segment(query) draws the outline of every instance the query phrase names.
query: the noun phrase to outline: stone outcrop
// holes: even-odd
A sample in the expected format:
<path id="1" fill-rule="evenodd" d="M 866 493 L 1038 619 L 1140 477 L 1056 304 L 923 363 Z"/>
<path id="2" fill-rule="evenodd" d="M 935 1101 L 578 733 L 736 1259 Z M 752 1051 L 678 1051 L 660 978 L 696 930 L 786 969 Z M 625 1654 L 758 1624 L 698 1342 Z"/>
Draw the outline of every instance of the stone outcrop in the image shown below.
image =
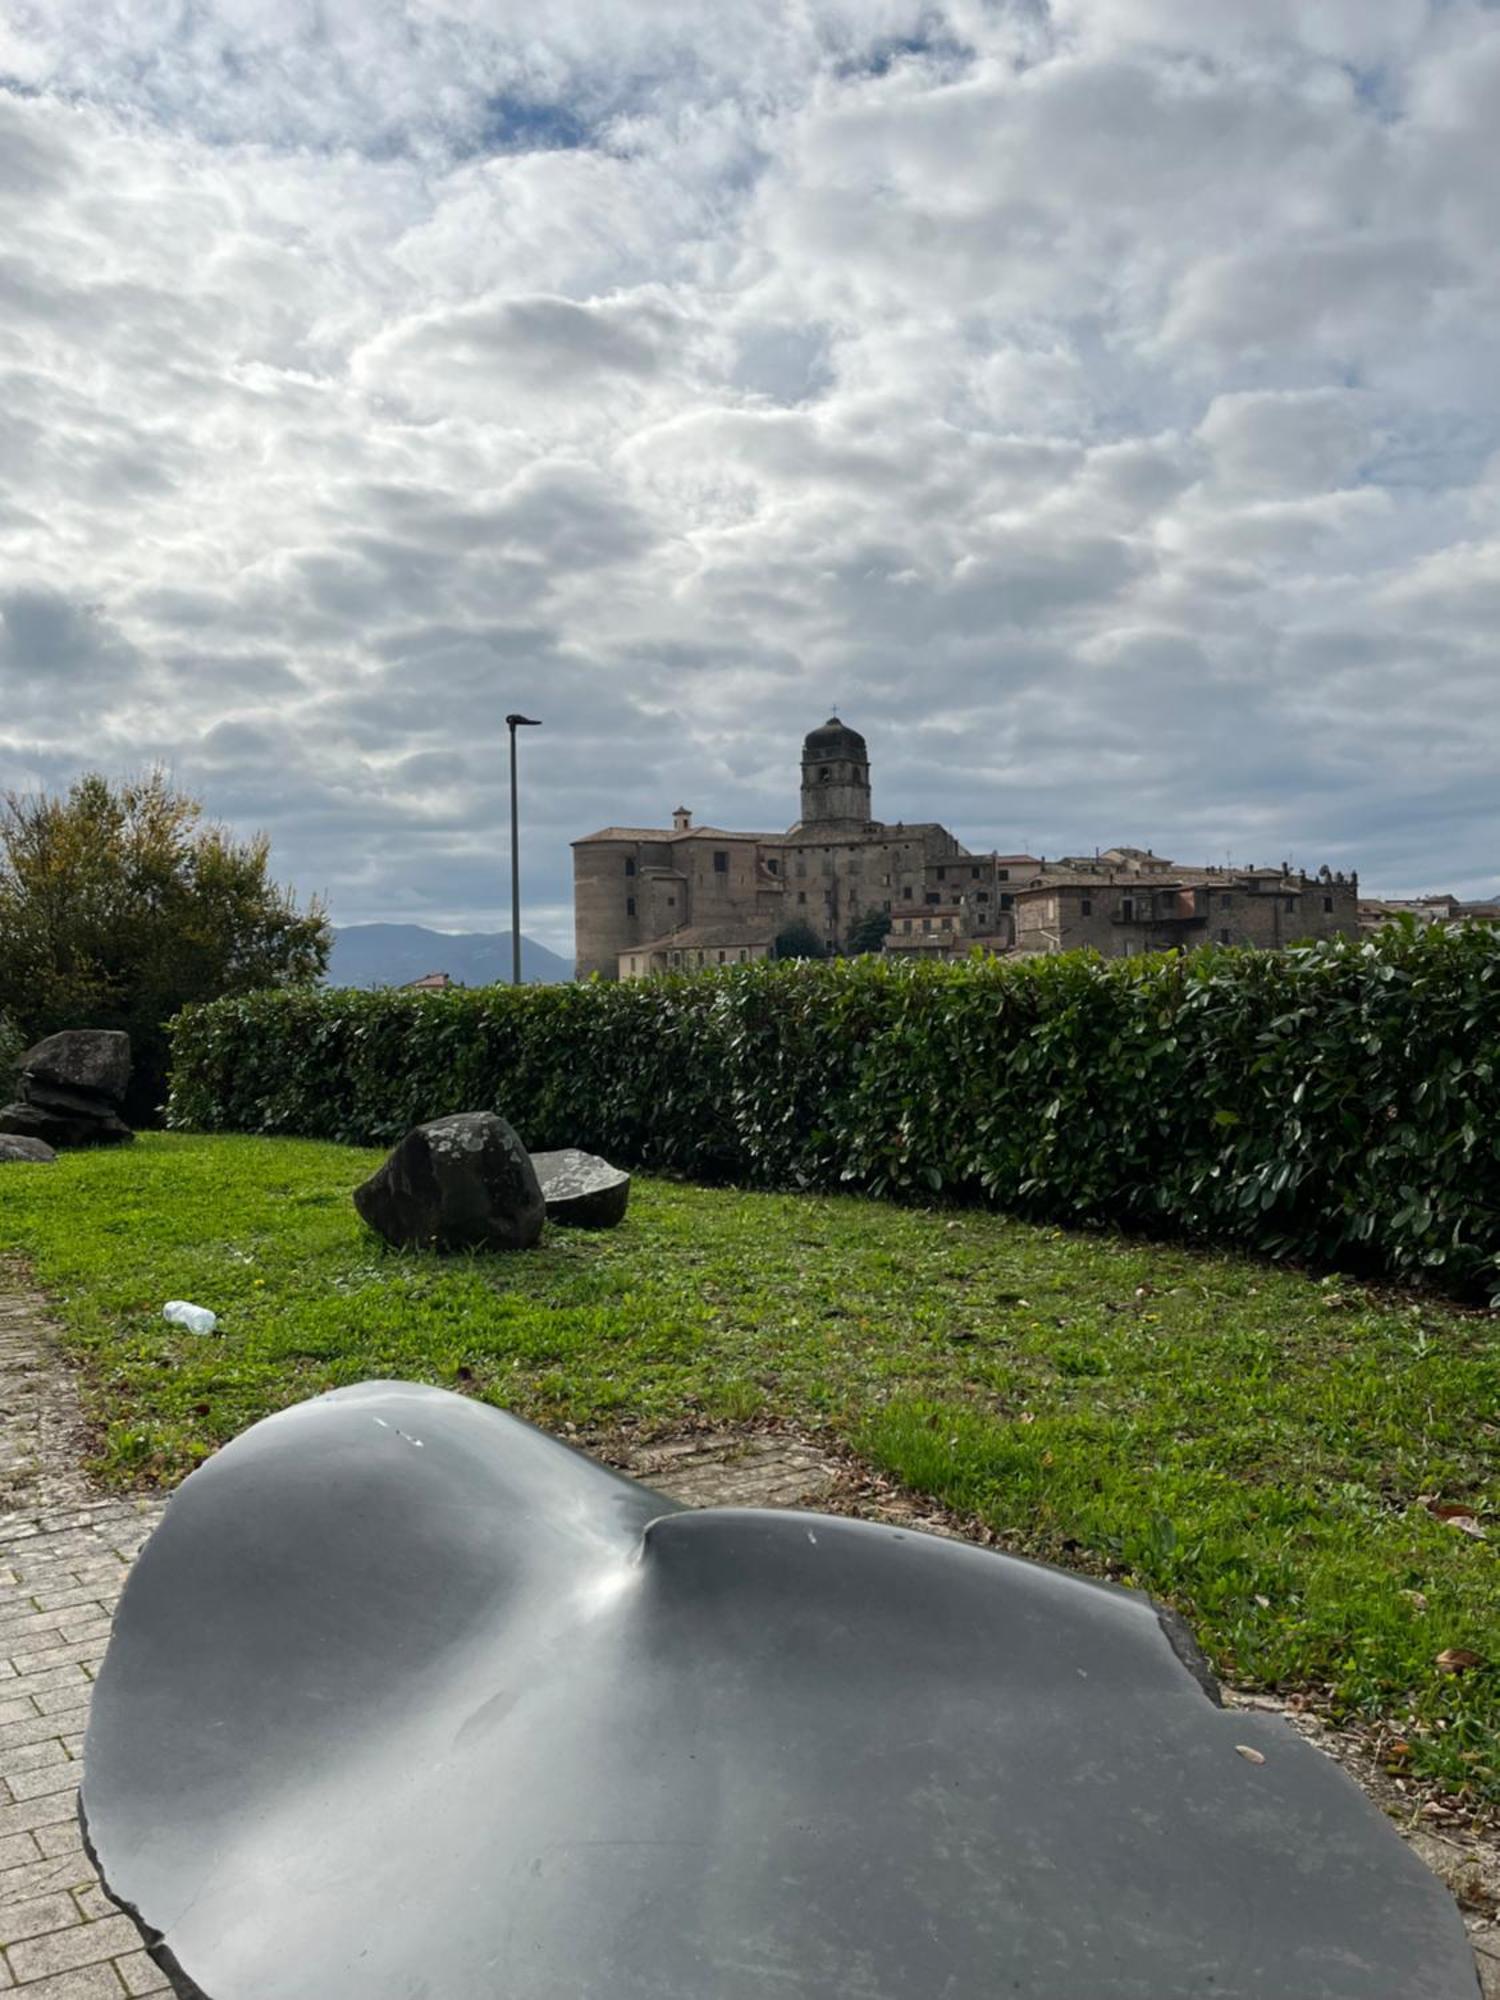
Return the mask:
<path id="1" fill-rule="evenodd" d="M 493 1112 L 468 1112 L 426 1122 L 405 1135 L 378 1170 L 354 1192 L 354 1203 L 363 1221 L 397 1247 L 510 1251 L 532 1247 L 541 1235 L 546 1210 L 537 1176 L 526 1150 L 507 1121 Z"/>
<path id="2" fill-rule="evenodd" d="M 630 1176 L 601 1158 L 577 1149 L 570 1148 L 531 1155 L 550 1220 L 561 1225 L 598 1229 L 612 1227 L 623 1221 L 629 1199 Z"/>
<path id="3" fill-rule="evenodd" d="M 0 1132 L 0 1164 L 16 1162 L 45 1163 L 55 1162 L 57 1156 L 55 1150 L 43 1141 L 18 1134 Z"/>
<path id="4" fill-rule="evenodd" d="M 54 1150 L 128 1143 L 134 1135 L 120 1114 L 131 1071 L 130 1037 L 121 1031 L 85 1029 L 58 1032 L 35 1045 L 19 1061 L 18 1099 L 0 1110 L 0 1133 L 35 1140 Z"/>

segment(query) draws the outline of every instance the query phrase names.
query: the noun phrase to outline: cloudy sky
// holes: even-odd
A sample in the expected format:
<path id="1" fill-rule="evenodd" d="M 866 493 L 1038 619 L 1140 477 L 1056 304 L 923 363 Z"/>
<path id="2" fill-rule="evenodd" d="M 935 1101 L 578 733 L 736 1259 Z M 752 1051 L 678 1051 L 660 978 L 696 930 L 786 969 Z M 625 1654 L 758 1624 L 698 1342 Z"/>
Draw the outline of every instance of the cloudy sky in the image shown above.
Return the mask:
<path id="1" fill-rule="evenodd" d="M 969 845 L 1065 852 L 1127 840 L 1187 859 L 1356 865 L 1371 891 L 1496 891 L 1500 733 L 1500 8 L 1480 0 L 647 0 L 12 0 L 0 13 L 0 787 L 31 789 L 161 761 L 236 829 L 269 831 L 280 876 L 329 898 L 335 918 L 491 928 L 508 917 L 504 713 L 518 707 L 545 720 L 523 740 L 527 929 L 570 948 L 570 839 L 608 821 L 661 824 L 679 801 L 720 825 L 783 827 L 795 817 L 798 740 L 834 706 L 869 737 L 879 813 L 944 819 Z"/>

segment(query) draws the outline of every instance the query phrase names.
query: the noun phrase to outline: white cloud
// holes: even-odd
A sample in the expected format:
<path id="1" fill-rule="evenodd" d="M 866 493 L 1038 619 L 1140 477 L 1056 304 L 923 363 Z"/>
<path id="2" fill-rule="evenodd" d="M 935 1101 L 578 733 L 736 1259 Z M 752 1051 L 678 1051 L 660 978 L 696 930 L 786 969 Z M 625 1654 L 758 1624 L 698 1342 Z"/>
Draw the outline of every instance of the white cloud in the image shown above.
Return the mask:
<path id="1" fill-rule="evenodd" d="M 1490 187 L 1500 95 L 1500 13 L 1473 0 L 1015 0 L 812 0 L 798 7 L 568 0 L 533 20 L 484 0 L 341 0 L 320 10 L 209 0 L 169 26 L 147 0 L 62 0 L 9 11 L 0 38 L 0 781 L 59 783 L 90 763 L 125 769 L 160 755 L 236 824 L 268 826 L 283 873 L 332 895 L 338 916 L 497 921 L 506 881 L 503 714 L 514 705 L 547 718 L 526 743 L 529 901 L 566 943 L 569 839 L 604 819 L 661 819 L 680 794 L 722 824 L 788 823 L 798 736 L 837 699 L 873 742 L 878 805 L 895 818 L 941 813 L 966 839 L 1063 851 L 1126 838 L 1179 854 L 1360 863 L 1382 887 L 1494 886 L 1492 670 L 1500 450 L 1500 229 Z"/>

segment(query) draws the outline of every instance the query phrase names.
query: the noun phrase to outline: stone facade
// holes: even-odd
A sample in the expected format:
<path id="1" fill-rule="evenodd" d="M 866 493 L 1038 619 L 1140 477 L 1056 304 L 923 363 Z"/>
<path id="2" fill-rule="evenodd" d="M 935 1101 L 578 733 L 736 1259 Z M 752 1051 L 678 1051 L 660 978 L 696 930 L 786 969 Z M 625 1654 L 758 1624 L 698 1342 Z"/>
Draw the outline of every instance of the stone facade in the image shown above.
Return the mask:
<path id="1" fill-rule="evenodd" d="M 778 932 L 803 922 L 830 948 L 843 946 L 859 918 L 877 910 L 891 918 L 885 949 L 910 956 L 954 958 L 978 948 L 995 953 L 1052 952 L 1088 946 L 1110 957 L 1208 942 L 1276 948 L 1298 940 L 1358 932 L 1358 878 L 1324 869 L 1315 877 L 1287 869 L 1184 867 L 1134 847 L 1051 861 L 1026 854 L 972 853 L 937 822 L 887 823 L 873 818 L 868 750 L 860 734 L 833 718 L 805 738 L 801 763 L 801 816 L 784 835 L 697 827 L 688 808 L 676 808 L 671 828 L 608 827 L 574 843 L 577 973 L 615 979 L 747 961 L 766 956 Z"/>

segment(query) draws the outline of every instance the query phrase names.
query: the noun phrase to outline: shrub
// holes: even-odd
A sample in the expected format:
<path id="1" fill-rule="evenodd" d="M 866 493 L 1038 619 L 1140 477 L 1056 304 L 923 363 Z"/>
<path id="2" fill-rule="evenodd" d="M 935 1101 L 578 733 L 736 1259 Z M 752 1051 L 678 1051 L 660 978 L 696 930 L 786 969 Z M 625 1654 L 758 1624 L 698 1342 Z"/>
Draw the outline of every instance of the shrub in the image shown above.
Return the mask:
<path id="1" fill-rule="evenodd" d="M 96 773 L 80 778 L 64 797 L 8 793 L 0 798 L 0 1011 L 9 1014 L 29 1045 L 60 1029 L 90 1027 L 126 1030 L 131 1038 L 134 1069 L 125 1111 L 132 1124 L 152 1122 L 159 1113 L 167 1082 L 168 1046 L 165 1024 L 186 1002 L 316 979 L 326 964 L 332 935 L 321 907 L 299 911 L 292 895 L 269 879 L 269 846 L 263 835 L 241 843 L 203 818 L 202 807 L 158 772 L 114 785 Z"/>
<path id="2" fill-rule="evenodd" d="M 1500 934 L 1476 925 L 1308 945 L 1279 954 L 1217 950 L 1104 962 L 1091 954 L 925 966 L 869 958 L 822 964 L 772 963 L 660 980 L 430 994 L 291 991 L 189 1007 L 175 1021 L 172 1125 L 389 1142 L 418 1120 L 465 1108 L 499 1107 L 534 1148 L 583 1145 L 627 1164 L 761 1186 L 851 1187 L 879 1194 L 982 1199 L 1039 1219 L 1115 1223 L 1495 1292 L 1500 1241 Z"/>

